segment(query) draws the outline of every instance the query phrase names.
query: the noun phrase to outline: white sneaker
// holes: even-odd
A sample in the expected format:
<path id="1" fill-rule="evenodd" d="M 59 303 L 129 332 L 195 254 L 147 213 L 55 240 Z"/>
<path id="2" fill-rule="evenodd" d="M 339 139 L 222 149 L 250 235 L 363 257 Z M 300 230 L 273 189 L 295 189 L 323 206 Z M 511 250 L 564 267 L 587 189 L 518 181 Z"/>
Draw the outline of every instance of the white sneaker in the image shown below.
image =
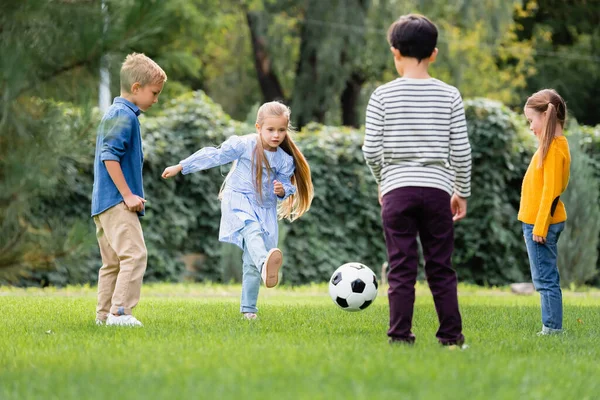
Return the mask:
<path id="1" fill-rule="evenodd" d="M 536 334 L 538 335 L 536 336 L 558 335 L 561 334 L 564 332 L 562 329 L 556 329 L 547 327 L 543 325 L 542 330 Z"/>
<path id="2" fill-rule="evenodd" d="M 258 317 L 256 313 L 252 313 L 246 312 L 248 313 L 243 313 L 243 319 L 250 320 L 258 319 L 256 318 Z"/>
<path id="3" fill-rule="evenodd" d="M 105 323 L 106 322 L 100 319 L 96 319 L 95 322 L 97 326 L 103 326 Z"/>
<path id="4" fill-rule="evenodd" d="M 141 327 L 144 325 L 132 315 L 126 315 L 116 316 L 112 314 L 109 314 L 106 322 L 106 326 L 122 326 L 137 327 Z"/>
<path id="5" fill-rule="evenodd" d="M 276 286 L 278 282 L 279 269 L 281 268 L 283 260 L 283 256 L 281 250 L 277 248 L 273 248 L 268 253 L 262 268 L 261 275 L 264 283 L 267 288 L 271 288 Z"/>

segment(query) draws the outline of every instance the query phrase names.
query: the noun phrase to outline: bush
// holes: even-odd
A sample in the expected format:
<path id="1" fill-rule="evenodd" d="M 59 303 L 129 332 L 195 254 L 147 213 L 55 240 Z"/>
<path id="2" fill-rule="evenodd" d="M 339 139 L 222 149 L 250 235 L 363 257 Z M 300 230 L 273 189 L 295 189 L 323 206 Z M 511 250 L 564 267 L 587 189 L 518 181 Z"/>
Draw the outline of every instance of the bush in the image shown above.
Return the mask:
<path id="1" fill-rule="evenodd" d="M 298 136 L 298 144 L 310 164 L 315 188 L 315 197 L 310 211 L 299 220 L 291 224 L 285 224 L 287 229 L 284 247 L 287 266 L 284 271 L 284 281 L 295 284 L 326 281 L 338 266 L 347 262 L 356 261 L 364 263 L 378 273 L 381 265 L 386 259 L 385 245 L 380 216 L 380 208 L 377 197 L 377 188 L 369 169 L 365 164 L 361 148 L 363 140 L 363 133 L 349 128 L 329 127 L 310 124 Z"/>
<path id="2" fill-rule="evenodd" d="M 566 228 L 559 242 L 559 257 L 558 264 L 561 276 L 561 284 L 567 287 L 572 285 L 577 286 L 594 283 L 593 279 L 600 269 L 598 256 L 600 249 L 600 189 L 599 185 L 600 175 L 600 129 L 594 130 L 588 127 L 580 127 L 574 124 L 569 128 L 568 136 L 571 154 L 571 171 L 569 184 L 565 193 L 561 198 L 566 205 L 568 219 Z"/>
<path id="3" fill-rule="evenodd" d="M 144 280 L 175 281 L 185 279 L 225 282 L 240 279 L 241 253 L 234 245 L 218 243 L 220 208 L 217 194 L 229 167 L 217 168 L 166 181 L 159 177 L 165 167 L 176 163 L 204 146 L 221 144 L 231 134 L 241 135 L 253 132 L 253 127 L 234 121 L 201 92 L 194 92 L 174 100 L 155 117 L 141 117 L 145 159 L 144 173 L 147 213 L 142 222 L 149 254 L 148 269 Z M 311 165 L 315 190 L 315 197 L 311 210 L 297 222 L 280 222 L 280 245 L 285 253 L 284 283 L 295 284 L 325 281 L 340 264 L 351 261 L 361 261 L 378 273 L 386 255 L 376 185 L 364 161 L 362 153 L 363 131 L 310 124 L 294 137 Z M 456 225 L 454 262 L 461 280 L 481 284 L 498 285 L 525 279 L 529 274 L 527 257 L 517 216 L 521 182 L 535 146 L 532 136 L 526 132 L 522 118 L 497 102 L 478 99 L 465 102 L 473 155 L 472 196 L 469 200 L 468 217 Z M 89 213 L 95 132 L 82 145 L 86 157 L 65 160 L 64 192 L 45 197 L 46 213 L 73 221 L 80 220 L 87 228 L 86 236 L 94 241 L 94 229 Z M 57 284 L 95 282 L 101 262 L 96 245 L 81 253 L 72 262 L 54 260 L 52 271 L 35 271 L 27 284 Z M 185 273 L 182 256 L 192 254 L 193 268 Z"/>
<path id="4" fill-rule="evenodd" d="M 219 146 L 228 136 L 252 133 L 253 128 L 233 120 L 217 105 L 202 92 L 187 94 L 171 102 L 161 116 L 143 120 L 143 129 L 145 161 L 144 170 L 144 183 L 147 200 L 147 214 L 142 220 L 149 256 L 147 277 L 154 280 L 180 280 L 183 269 L 182 254 L 191 253 L 199 254 L 202 260 L 196 271 L 189 271 L 188 277 L 198 280 L 220 281 L 229 279 L 223 275 L 223 269 L 231 269 L 228 263 L 221 263 L 222 254 L 236 251 L 233 245 L 221 244 L 218 240 L 220 217 L 220 203 L 217 198 L 221 186 L 230 166 L 216 168 L 168 180 L 161 179 L 161 175 L 165 167 L 175 164 L 204 146 Z"/>
<path id="5" fill-rule="evenodd" d="M 92 241 L 87 234 L 90 222 L 83 217 L 88 213 L 92 183 L 86 176 L 87 162 L 88 136 L 96 116 L 88 110 L 69 108 L 66 104 L 32 98 L 24 98 L 7 109 L 10 122 L 3 127 L 0 141 L 6 146 L 0 146 L 0 241 L 0 276 L 4 281 L 13 282 L 23 276 L 32 274 L 30 282 L 43 285 L 48 283 L 48 275 L 89 251 Z M 63 274 L 62 281 L 69 282 L 68 274 Z M 86 275 L 82 280 L 89 280 Z"/>
<path id="6" fill-rule="evenodd" d="M 203 93 L 189 93 L 171 102 L 170 106 L 157 116 L 140 118 L 144 143 L 144 182 L 147 211 L 141 220 L 148 252 L 148 267 L 144 281 L 176 281 L 183 278 L 184 264 L 181 255 L 188 253 L 200 253 L 204 261 L 201 274 L 193 276 L 198 280 L 221 280 L 219 265 L 221 246 L 217 239 L 220 210 L 217 194 L 225 171 L 212 170 L 166 181 L 159 177 L 166 166 L 176 163 L 202 146 L 220 144 L 228 135 L 249 133 L 249 128 L 231 119 Z M 22 264 L 20 285 L 60 285 L 95 282 L 101 263 L 99 251 L 95 242 L 95 227 L 90 215 L 95 139 L 96 133 L 95 128 L 89 130 L 87 139 L 81 142 L 77 158 L 65 153 L 62 159 L 64 173 L 57 176 L 58 184 L 62 189 L 40 196 L 41 214 L 50 216 L 55 220 L 72 223 L 78 221 L 78 226 L 86 228 L 78 234 L 89 240 L 91 244 L 78 252 L 76 256 L 49 260 L 46 268 L 31 268 Z M 61 231 L 61 225 L 55 224 L 47 227 L 49 237 Z"/>
<path id="7" fill-rule="evenodd" d="M 465 101 L 465 107 L 469 136 L 472 149 L 472 195 L 468 202 L 467 218 L 456 224 L 454 261 L 461 279 L 479 284 L 497 285 L 524 280 L 529 271 L 527 254 L 517 216 L 519 206 L 521 183 L 532 154 L 533 143 L 518 115 L 497 102 L 483 99 Z"/>

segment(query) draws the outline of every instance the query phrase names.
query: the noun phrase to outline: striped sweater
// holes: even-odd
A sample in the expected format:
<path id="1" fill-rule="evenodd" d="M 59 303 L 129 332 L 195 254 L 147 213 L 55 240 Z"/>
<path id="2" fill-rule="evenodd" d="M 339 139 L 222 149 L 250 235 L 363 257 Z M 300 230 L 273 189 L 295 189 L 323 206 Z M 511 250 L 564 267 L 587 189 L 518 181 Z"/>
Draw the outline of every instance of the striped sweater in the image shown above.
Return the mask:
<path id="1" fill-rule="evenodd" d="M 447 192 L 451 195 L 455 193 L 462 197 L 470 196 L 471 150 L 468 139 L 466 123 L 461 95 L 456 88 L 434 78 L 422 79 L 399 78 L 377 88 L 370 97 L 366 114 L 366 133 L 362 149 L 367 163 L 380 187 L 382 196 L 396 188 L 412 186 L 438 188 Z"/>

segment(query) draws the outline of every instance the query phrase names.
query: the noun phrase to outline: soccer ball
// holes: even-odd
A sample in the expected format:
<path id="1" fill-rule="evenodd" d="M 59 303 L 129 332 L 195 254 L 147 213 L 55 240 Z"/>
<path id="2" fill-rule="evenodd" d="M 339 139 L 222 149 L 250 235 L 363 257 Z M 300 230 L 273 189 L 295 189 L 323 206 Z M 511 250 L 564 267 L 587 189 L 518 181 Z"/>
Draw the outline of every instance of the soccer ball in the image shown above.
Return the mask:
<path id="1" fill-rule="evenodd" d="M 363 310 L 369 306 L 376 298 L 378 285 L 376 276 L 370 268 L 360 263 L 352 262 L 341 266 L 333 273 L 329 283 L 329 293 L 333 301 L 341 308 L 346 311 L 358 311 Z"/>

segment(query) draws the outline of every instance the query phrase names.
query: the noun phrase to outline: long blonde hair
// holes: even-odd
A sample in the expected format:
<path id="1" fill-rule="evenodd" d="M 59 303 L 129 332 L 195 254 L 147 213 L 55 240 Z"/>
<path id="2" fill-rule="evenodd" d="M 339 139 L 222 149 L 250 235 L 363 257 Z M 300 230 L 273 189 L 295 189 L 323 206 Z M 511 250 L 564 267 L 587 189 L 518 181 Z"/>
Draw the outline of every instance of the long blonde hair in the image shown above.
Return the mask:
<path id="1" fill-rule="evenodd" d="M 543 163 L 553 139 L 554 139 L 557 122 L 563 128 L 566 121 L 567 113 L 567 109 L 566 104 L 562 97 L 553 89 L 543 89 L 530 96 L 526 101 L 525 108 L 530 108 L 539 113 L 547 112 L 544 121 L 544 125 L 539 140 L 539 160 L 538 167 L 542 167 Z"/>
<path id="2" fill-rule="evenodd" d="M 296 194 L 291 195 L 281 202 L 278 208 L 278 216 L 280 220 L 284 218 L 293 221 L 303 215 L 310 207 L 314 194 L 310 168 L 304 156 L 291 137 L 293 130 L 290 120 L 291 116 L 291 110 L 285 105 L 276 101 L 264 103 L 258 110 L 256 122 L 257 126 L 262 126 L 265 118 L 270 117 L 277 117 L 286 116 L 288 123 L 288 129 L 285 138 L 279 147 L 294 159 L 295 169 L 291 179 L 291 183 L 296 186 L 297 190 Z M 255 187 L 257 191 L 259 199 L 262 199 L 262 169 L 264 165 L 270 175 L 272 171 L 267 158 L 265 156 L 261 136 L 259 131 L 255 148 L 253 154 L 252 161 L 254 168 Z"/>

